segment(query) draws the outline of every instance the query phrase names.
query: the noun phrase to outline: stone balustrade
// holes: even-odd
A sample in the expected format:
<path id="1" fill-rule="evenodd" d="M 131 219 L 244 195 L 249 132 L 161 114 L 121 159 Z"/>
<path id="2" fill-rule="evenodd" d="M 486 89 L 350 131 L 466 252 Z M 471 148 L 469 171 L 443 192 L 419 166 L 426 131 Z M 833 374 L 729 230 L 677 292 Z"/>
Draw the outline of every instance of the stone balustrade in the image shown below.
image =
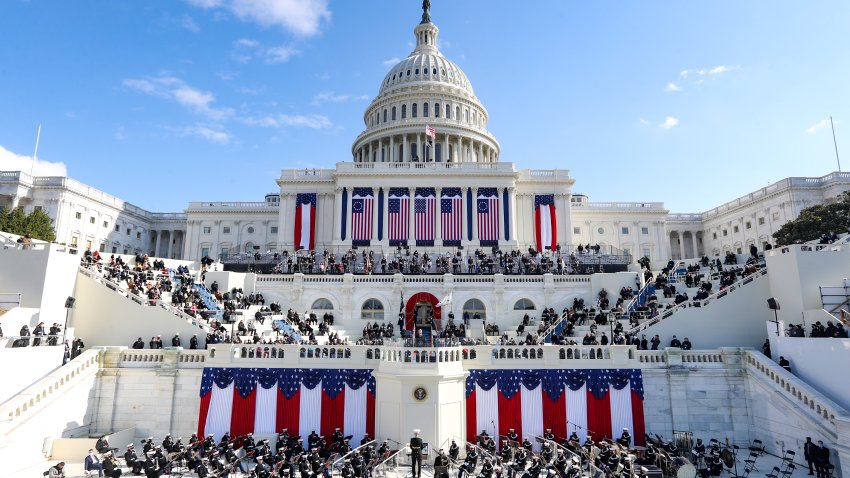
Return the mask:
<path id="1" fill-rule="evenodd" d="M 100 368 L 99 363 L 100 352 L 96 348 L 85 352 L 64 366 L 59 368 L 0 405 L 0 436 L 4 435 L 14 428 L 17 422 L 25 420 L 40 408 L 63 394 L 67 390 L 87 377 L 95 375 Z"/>

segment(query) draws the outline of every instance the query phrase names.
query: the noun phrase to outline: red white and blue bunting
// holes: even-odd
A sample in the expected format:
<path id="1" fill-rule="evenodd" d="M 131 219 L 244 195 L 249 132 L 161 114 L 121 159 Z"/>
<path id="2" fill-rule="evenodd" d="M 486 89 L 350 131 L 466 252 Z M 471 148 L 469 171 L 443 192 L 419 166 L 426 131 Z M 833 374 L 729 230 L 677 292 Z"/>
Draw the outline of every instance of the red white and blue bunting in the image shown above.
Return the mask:
<path id="1" fill-rule="evenodd" d="M 619 438 L 624 428 L 628 428 L 632 436 L 632 444 L 644 445 L 643 383 L 641 371 L 637 369 L 558 369 L 554 370 L 471 370 L 466 382 L 466 420 L 467 440 L 474 441 L 476 436 L 485 430 L 490 436 L 506 435 L 512 427 L 520 437 L 527 437 L 537 446 L 533 437 L 542 435 L 546 429 L 551 429 L 557 440 L 563 440 L 575 431 L 583 442 L 588 435 L 596 441 L 606 438 Z"/>
<path id="2" fill-rule="evenodd" d="M 204 368 L 201 382 L 198 436 L 213 435 L 217 440 L 227 431 L 233 438 L 249 433 L 273 435 L 287 428 L 290 435 L 299 435 L 306 441 L 311 431 L 316 431 L 330 443 L 334 429 L 339 428 L 347 435 L 353 435 L 352 443 L 359 443 L 365 432 L 374 438 L 376 385 L 370 369 L 304 369 L 268 368 Z"/>

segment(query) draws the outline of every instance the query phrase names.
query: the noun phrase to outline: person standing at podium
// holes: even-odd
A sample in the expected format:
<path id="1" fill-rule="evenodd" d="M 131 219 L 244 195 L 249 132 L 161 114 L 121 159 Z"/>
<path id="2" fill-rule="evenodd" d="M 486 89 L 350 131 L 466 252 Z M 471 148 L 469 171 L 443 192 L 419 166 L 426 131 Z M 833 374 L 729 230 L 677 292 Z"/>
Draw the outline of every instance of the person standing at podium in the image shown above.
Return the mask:
<path id="1" fill-rule="evenodd" d="M 421 478 L 422 455 L 422 449 L 423 443 L 421 438 L 419 437 L 420 431 L 418 428 L 413 431 L 414 436 L 410 439 L 409 446 L 411 450 L 411 460 L 412 478 Z"/>

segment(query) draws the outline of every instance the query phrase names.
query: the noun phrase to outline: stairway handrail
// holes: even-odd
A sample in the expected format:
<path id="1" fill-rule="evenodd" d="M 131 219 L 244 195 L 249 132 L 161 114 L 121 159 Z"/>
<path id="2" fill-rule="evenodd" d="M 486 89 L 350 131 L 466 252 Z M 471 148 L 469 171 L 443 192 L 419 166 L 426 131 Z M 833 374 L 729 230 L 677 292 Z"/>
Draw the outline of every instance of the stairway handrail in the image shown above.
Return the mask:
<path id="1" fill-rule="evenodd" d="M 658 316 L 650 319 L 629 330 L 628 333 L 632 335 L 645 330 L 649 327 L 658 323 L 674 315 L 680 311 L 699 304 L 699 308 L 706 306 L 711 302 L 724 296 L 738 289 L 744 285 L 767 273 L 767 268 L 764 267 L 751 274 L 746 276 L 724 288 L 710 295 L 704 299 L 696 301 L 689 300 L 668 309 L 659 312 Z"/>

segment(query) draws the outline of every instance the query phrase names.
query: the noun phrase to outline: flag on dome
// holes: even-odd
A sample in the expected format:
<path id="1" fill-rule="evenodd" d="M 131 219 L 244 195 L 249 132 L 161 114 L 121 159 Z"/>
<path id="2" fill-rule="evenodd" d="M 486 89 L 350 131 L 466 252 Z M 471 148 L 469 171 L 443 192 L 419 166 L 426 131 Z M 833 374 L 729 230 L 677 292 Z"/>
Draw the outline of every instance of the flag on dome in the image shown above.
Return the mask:
<path id="1" fill-rule="evenodd" d="M 316 193 L 300 193 L 296 195 L 296 204 L 294 234 L 294 242 L 296 250 L 303 249 L 313 250 L 315 247 L 316 205 Z"/>
<path id="2" fill-rule="evenodd" d="M 201 382 L 198 436 L 212 435 L 218 440 L 225 432 L 235 437 L 249 433 L 272 435 L 286 428 L 291 435 L 303 437 L 305 444 L 310 433 L 315 430 L 330 443 L 333 432 L 338 428 L 346 435 L 352 435 L 353 443 L 359 443 L 364 434 L 374 437 L 376 383 L 370 369 L 282 369 L 260 368 L 204 368 Z M 257 354 L 266 353 L 257 348 Z"/>
<path id="3" fill-rule="evenodd" d="M 460 188 L 443 188 L 441 192 L 441 234 L 443 241 L 442 246 L 455 247 L 461 245 L 462 235 L 462 196 Z"/>
<path id="4" fill-rule="evenodd" d="M 546 195 L 535 195 L 534 211 L 535 223 L 535 234 L 537 250 L 543 251 L 548 247 L 552 250 L 556 250 L 557 240 L 557 220 L 555 212 L 554 194 Z"/>
<path id="5" fill-rule="evenodd" d="M 484 432 L 493 437 L 507 434 L 511 428 L 521 437 L 530 437 L 536 451 L 540 446 L 533 437 L 542 436 L 546 429 L 551 429 L 558 443 L 575 432 L 583 443 L 589 434 L 595 442 L 606 438 L 619 439 L 624 428 L 628 428 L 632 437 L 632 445 L 645 445 L 645 434 L 642 375 L 640 369 L 535 369 L 531 370 L 471 370 L 466 382 L 466 418 L 467 440 L 475 443 L 475 436 Z"/>
<path id="6" fill-rule="evenodd" d="M 415 236 L 417 246 L 433 246 L 435 237 L 435 225 L 436 193 L 435 188 L 417 188 L 414 199 L 415 221 Z"/>
<path id="7" fill-rule="evenodd" d="M 435 128 L 430 125 L 426 125 L 426 136 L 427 136 L 433 139 L 436 139 L 436 133 Z"/>
<path id="8" fill-rule="evenodd" d="M 477 208 L 478 230 L 478 236 L 482 246 L 494 246 L 498 244 L 499 230 L 499 202 L 497 188 L 478 188 Z"/>
<path id="9" fill-rule="evenodd" d="M 372 188 L 354 188 L 352 198 L 352 245 L 357 246 L 368 246 L 372 238 L 373 206 L 374 193 Z"/>
<path id="10" fill-rule="evenodd" d="M 397 246 L 406 243 L 408 239 L 409 229 L 410 191 L 406 188 L 390 188 L 388 202 L 388 237 L 390 246 Z"/>

